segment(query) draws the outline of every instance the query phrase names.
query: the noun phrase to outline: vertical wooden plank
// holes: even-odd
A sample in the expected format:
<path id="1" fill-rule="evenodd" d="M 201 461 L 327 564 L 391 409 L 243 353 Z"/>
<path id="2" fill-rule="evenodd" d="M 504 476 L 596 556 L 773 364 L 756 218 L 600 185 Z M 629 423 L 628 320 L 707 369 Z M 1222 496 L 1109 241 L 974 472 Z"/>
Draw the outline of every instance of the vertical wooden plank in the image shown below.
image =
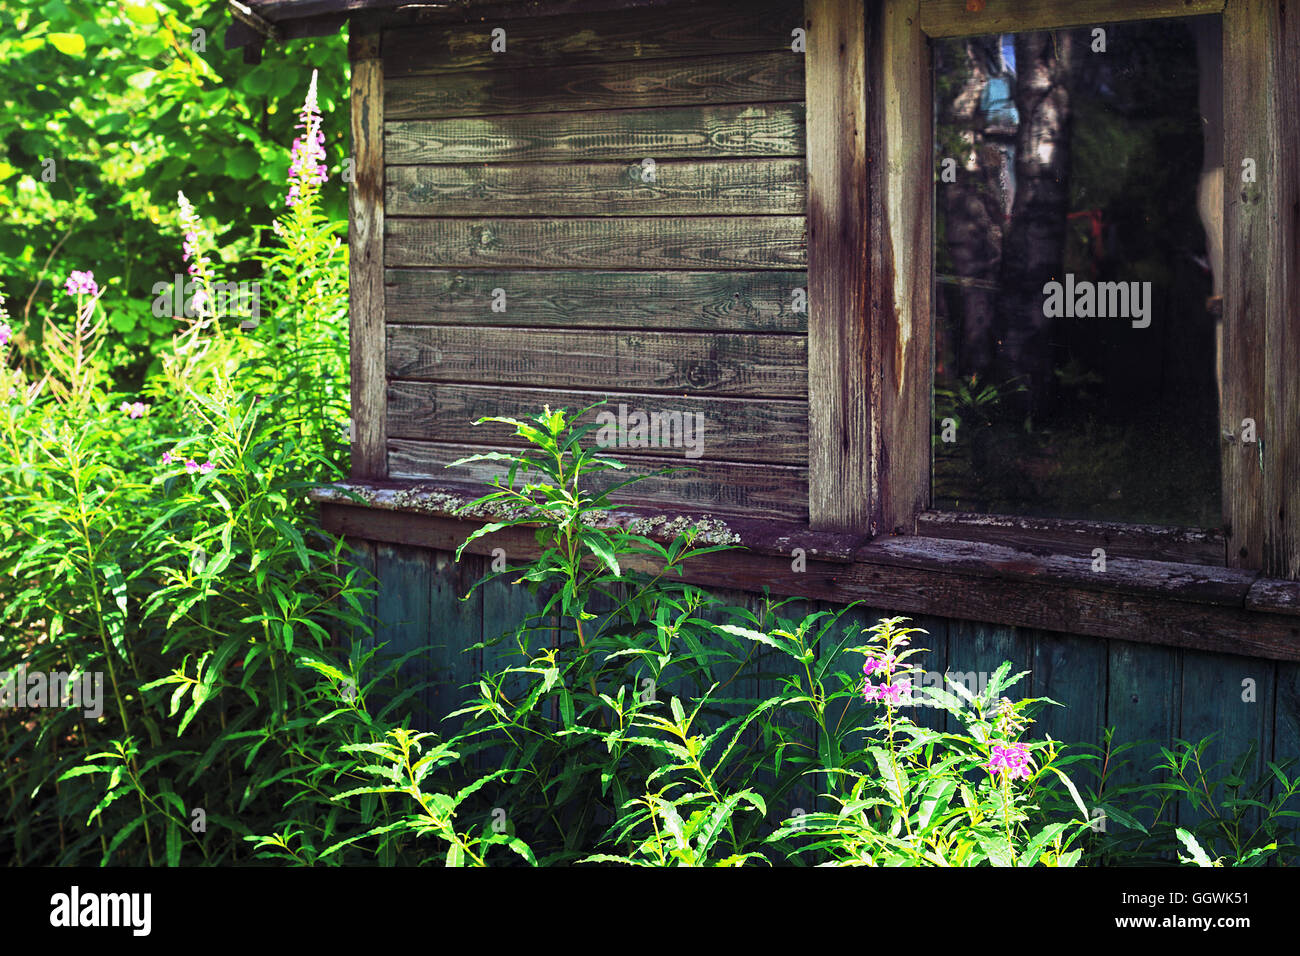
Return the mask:
<path id="1" fill-rule="evenodd" d="M 474 696 L 472 685 L 478 680 L 482 666 L 482 649 L 470 649 L 481 640 L 483 629 L 483 599 L 481 590 L 461 601 L 483 573 L 483 557 L 466 553 L 458 563 L 451 552 L 435 551 L 432 555 L 431 620 L 437 622 L 433 635 L 432 651 L 437 683 L 430 696 L 436 728 L 443 738 L 451 737 L 462 728 L 465 718 L 445 719 Z"/>
<path id="2" fill-rule="evenodd" d="M 965 621 L 952 620 L 949 624 L 949 673 L 977 694 L 984 689 L 993 671 L 1006 660 L 1012 663 L 1012 674 L 1033 668 L 1032 647 L 1025 629 Z M 1032 673 L 1010 689 L 1008 695 L 1015 699 L 1032 696 Z"/>
<path id="3" fill-rule="evenodd" d="M 346 634 L 343 649 L 346 653 L 352 643 L 359 642 L 366 651 L 374 647 L 374 628 L 376 624 L 377 593 L 359 600 L 363 622 Z M 359 577 L 359 582 L 362 586 L 375 587 L 376 583 L 370 578 L 376 575 L 376 546 L 373 542 L 362 539 L 349 540 L 351 561 L 362 573 Z"/>
<path id="4" fill-rule="evenodd" d="M 938 686 L 946 688 L 940 678 L 949 668 L 948 628 L 950 623 L 947 619 L 925 615 L 917 615 L 906 625 L 921 628 L 929 633 L 913 638 L 911 647 L 927 648 L 928 653 L 916 656 L 917 665 L 934 677 L 927 677 L 932 686 L 938 680 Z M 911 716 L 918 725 L 942 732 L 955 728 L 953 719 L 943 709 L 928 707 L 916 707 Z M 919 693 L 917 699 L 923 699 Z"/>
<path id="5" fill-rule="evenodd" d="M 866 71 L 867 26 L 863 0 L 805 0 L 808 188 L 807 220 L 809 279 L 809 509 L 811 526 L 816 529 L 873 532 L 871 490 L 876 458 L 870 414 L 870 357 L 868 327 L 868 232 L 871 214 L 867 165 L 868 103 Z"/>
<path id="6" fill-rule="evenodd" d="M 384 645 L 381 655 L 399 656 L 415 649 L 425 649 L 426 653 L 414 657 L 401 668 L 398 675 L 403 687 L 432 678 L 433 658 L 427 651 L 430 641 L 432 620 L 430 602 L 432 578 L 431 553 L 425 549 L 380 543 L 376 547 L 376 573 L 381 583 L 378 597 L 376 645 Z M 421 730 L 434 730 L 437 722 L 431 717 L 432 688 L 426 688 L 410 702 L 412 717 L 411 725 Z M 399 721 L 402 714 L 394 714 Z"/>
<path id="7" fill-rule="evenodd" d="M 1041 714 L 1033 730 L 1034 736 L 1041 739 L 1049 734 L 1056 740 L 1069 744 L 1097 744 L 1101 742 L 1105 712 L 1108 662 L 1107 641 L 1098 638 L 1043 631 L 1030 631 L 1030 638 L 1033 648 L 1033 672 L 1030 678 L 1033 696 L 1047 696 L 1060 703 L 1061 707 L 1048 706 Z"/>
<path id="8" fill-rule="evenodd" d="M 496 641 L 482 649 L 482 673 L 499 673 L 511 667 L 526 666 L 539 649 L 550 645 L 555 639 L 554 621 L 536 617 L 547 601 L 546 595 L 540 591 L 534 595 L 525 584 L 515 584 L 515 575 L 506 575 L 488 582 L 482 587 L 483 627 L 483 641 Z M 531 675 L 515 674 L 508 676 L 503 685 L 503 692 L 512 705 L 519 703 Z M 503 755 L 500 748 L 492 748 L 477 755 L 480 767 L 489 768 L 500 766 Z M 515 635 L 523 627 L 527 654 L 521 651 Z"/>
<path id="9" fill-rule="evenodd" d="M 756 649 L 757 659 L 752 692 L 758 702 L 780 693 L 784 685 L 783 676 L 799 676 L 806 685 L 806 676 L 798 662 L 774 648 L 761 646 Z M 790 731 L 798 745 L 787 749 L 783 754 L 782 775 L 788 775 L 790 766 L 786 761 L 791 756 L 815 757 L 818 746 L 818 729 L 814 720 L 787 709 L 768 712 L 774 723 Z M 823 610 L 834 613 L 838 607 L 820 602 L 794 601 L 772 611 L 764 607 L 762 596 L 755 595 L 753 607 L 763 623 L 765 633 L 780 628 L 793 632 L 808 615 Z M 800 811 L 807 813 L 817 809 L 817 794 L 823 781 L 814 777 L 805 777 L 777 799 L 769 801 L 769 820 L 774 826 Z M 756 780 L 761 792 L 768 792 L 777 779 L 772 763 L 768 762 L 759 771 Z M 751 736 L 756 745 L 762 746 L 762 734 L 757 732 Z M 779 603 L 780 598 L 772 598 L 772 604 Z"/>
<path id="10" fill-rule="evenodd" d="M 1300 331 L 1293 313 L 1300 290 L 1300 267 L 1295 259 L 1300 236 L 1300 175 L 1295 158 L 1300 147 L 1300 130 L 1294 116 L 1300 104 L 1300 24 L 1284 15 L 1281 0 L 1229 0 L 1224 12 L 1225 212 L 1226 285 L 1224 292 L 1223 392 L 1221 410 L 1225 523 L 1228 565 L 1262 569 L 1272 577 L 1300 578 L 1300 512 L 1292 499 L 1300 478 L 1300 386 L 1294 371 L 1300 359 Z M 1255 421 L 1256 442 L 1243 441 L 1243 419 Z"/>
<path id="11" fill-rule="evenodd" d="M 1108 773 L 1107 789 L 1129 784 L 1157 782 L 1165 779 L 1165 775 L 1152 775 L 1149 771 L 1160 758 L 1160 746 L 1171 746 L 1178 729 L 1178 717 L 1181 707 L 1180 652 L 1170 648 L 1124 641 L 1109 641 L 1106 724 L 1114 729 L 1114 746 L 1149 741 L 1118 756 L 1112 771 Z M 1143 825 L 1152 825 L 1154 814 L 1134 813 Z"/>
<path id="12" fill-rule="evenodd" d="M 1269 406 L 1266 413 L 1275 423 L 1266 433 L 1263 449 L 1264 498 L 1260 505 L 1267 514 L 1262 567 L 1267 576 L 1300 580 L 1300 505 L 1295 498 L 1300 485 L 1300 340 L 1300 214 L 1300 18 L 1293 3 L 1288 16 L 1283 0 L 1274 0 L 1268 5 L 1265 32 L 1270 41 L 1266 59 L 1270 101 L 1263 132 L 1267 139 L 1267 178 L 1261 178 L 1270 229 L 1264 233 L 1268 240 L 1264 311 L 1266 316 L 1264 362 L 1264 392 Z"/>
<path id="13" fill-rule="evenodd" d="M 349 192 L 349 276 L 351 407 L 352 432 L 351 471 L 353 478 L 385 478 L 387 469 L 384 429 L 386 396 L 383 265 L 384 197 L 383 148 L 383 80 L 379 33 L 358 18 L 352 22 L 349 45 L 351 65 L 351 126 L 354 181 Z"/>
<path id="14" fill-rule="evenodd" d="M 1271 661 L 1187 650 L 1183 653 L 1182 706 L 1179 737 L 1193 744 L 1213 733 L 1217 735 L 1202 757 L 1202 767 L 1211 781 L 1228 776 L 1236 759 L 1254 745 L 1254 758 L 1242 774 L 1249 783 L 1266 769 L 1266 762 L 1273 749 L 1273 699 L 1276 665 Z M 1181 805 L 1178 823 L 1188 825 L 1205 819 L 1207 815 Z M 1227 793 L 1221 789 L 1214 796 L 1220 802 Z"/>
<path id="15" fill-rule="evenodd" d="M 888 0 L 880 8 L 881 28 L 873 31 L 869 62 L 875 65 L 867 83 L 872 92 L 871 157 L 871 330 L 873 454 L 877 456 L 873 516 L 881 533 L 915 533 L 916 514 L 928 505 L 932 423 L 930 394 L 933 341 L 931 306 L 931 274 L 933 179 L 931 49 L 921 27 L 917 0 Z"/>
<path id="16" fill-rule="evenodd" d="M 1289 760 L 1300 758 L 1300 664 L 1289 662 L 1277 662 L 1276 666 L 1276 684 L 1274 710 L 1274 738 L 1271 759 L 1279 764 Z M 1300 812 L 1300 793 L 1286 804 L 1286 809 Z M 1290 780 L 1300 775 L 1300 760 L 1287 770 Z M 1269 795 L 1276 797 L 1281 790 L 1280 784 L 1275 779 Z"/>

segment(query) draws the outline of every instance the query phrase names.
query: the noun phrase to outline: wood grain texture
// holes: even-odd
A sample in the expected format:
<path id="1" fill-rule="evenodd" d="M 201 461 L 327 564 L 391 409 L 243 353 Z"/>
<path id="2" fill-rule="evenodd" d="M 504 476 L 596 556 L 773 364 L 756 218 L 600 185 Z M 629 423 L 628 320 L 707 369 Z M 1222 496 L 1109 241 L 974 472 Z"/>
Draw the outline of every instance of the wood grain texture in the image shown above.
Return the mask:
<path id="1" fill-rule="evenodd" d="M 1250 782 L 1267 771 L 1265 764 L 1273 750 L 1273 698 L 1276 664 L 1270 661 L 1186 651 L 1183 655 L 1180 727 L 1178 736 L 1193 743 L 1214 734 L 1214 739 L 1201 758 L 1201 765 L 1212 781 L 1228 776 L 1237 760 L 1253 749 L 1253 756 L 1245 763 L 1241 776 Z M 1195 825 L 1208 817 L 1185 804 L 1179 806 L 1178 821 L 1181 826 Z"/>
<path id="2" fill-rule="evenodd" d="M 677 456 L 647 457 L 626 460 L 624 470 L 592 472 L 588 488 L 598 491 L 635 475 L 650 476 L 663 469 L 680 469 L 671 474 L 649 477 L 611 498 L 616 502 L 651 502 L 760 517 L 800 520 L 806 512 L 806 475 L 803 469 L 778 465 L 752 465 L 690 460 Z M 394 477 L 411 480 L 448 476 L 484 484 L 507 470 L 498 462 L 475 462 L 448 470 L 447 465 L 465 456 L 496 450 L 487 446 L 443 444 L 396 439 L 390 441 L 390 472 Z"/>
<path id="3" fill-rule="evenodd" d="M 373 56 L 352 61 L 351 95 L 352 151 L 355 177 L 349 193 L 349 284 L 351 407 L 353 438 L 351 448 L 351 474 L 358 478 L 383 478 L 386 461 L 383 432 L 385 391 L 384 368 L 384 297 L 383 274 L 384 250 L 384 193 L 382 87 L 381 61 Z M 353 44 L 354 51 L 373 52 L 373 38 L 368 43 L 359 38 Z"/>
<path id="4" fill-rule="evenodd" d="M 1034 631 L 1029 633 L 1032 650 L 1032 670 L 1028 685 L 1019 685 L 1023 692 L 1032 689 L 1033 697 L 1046 696 L 1062 705 L 1058 707 L 1048 705 L 1040 712 L 1034 727 L 1033 736 L 1040 738 L 1048 734 L 1059 741 L 1093 743 L 1100 740 L 1106 717 L 1106 696 L 1099 690 L 1107 686 L 1108 657 L 1106 643 L 1092 638 L 1047 631 Z"/>
<path id="5" fill-rule="evenodd" d="M 960 571 L 975 575 L 1025 581 L 1048 579 L 1086 588 L 1094 587 L 1134 594 L 1166 594 L 1187 601 L 1243 607 L 1257 573 L 1248 570 L 1192 565 L 1127 558 L 1108 558 L 1104 570 L 1094 570 L 1092 554 L 1033 553 L 991 544 L 925 538 L 911 535 L 880 538 L 860 548 L 857 557 L 869 556 L 873 562 L 888 562 L 920 569 Z"/>
<path id="6" fill-rule="evenodd" d="M 877 159 L 872 165 L 871 306 L 872 370 L 870 383 L 873 454 L 877 457 L 872 490 L 872 521 L 881 532 L 916 533 L 915 515 L 929 502 L 933 332 L 931 306 L 931 274 L 933 175 L 931 76 L 929 43 L 919 28 L 916 2 L 888 2 L 881 9 L 880 28 L 873 32 L 871 63 L 880 65 L 867 82 L 874 91 L 871 154 Z"/>
<path id="7" fill-rule="evenodd" d="M 878 561 L 872 552 L 860 548 L 855 563 L 809 560 L 804 571 L 793 571 L 789 555 L 772 556 L 741 552 L 722 552 L 688 570 L 689 581 L 704 586 L 763 591 L 846 604 L 859 600 L 903 614 L 917 613 L 1194 649 L 1274 660 L 1300 661 L 1300 622 L 1293 616 L 1248 611 L 1244 607 L 1191 601 L 1160 592 L 1124 593 L 1098 581 L 1090 588 L 1046 578 L 1019 581 L 958 571 L 943 572 Z M 436 515 L 385 511 L 360 506 L 323 503 L 322 520 L 329 530 L 362 538 L 404 542 L 429 547 L 455 548 L 478 523 Z M 535 547 L 529 529 L 486 539 L 505 541 L 513 553 L 530 554 Z M 475 547 L 472 553 L 491 553 Z"/>
<path id="8" fill-rule="evenodd" d="M 988 678 L 1004 661 L 1012 663 L 1011 676 L 1023 671 L 1032 672 L 1014 686 L 1008 696 L 1018 697 L 1028 695 L 1033 687 L 1034 649 L 1031 630 L 968 620 L 956 620 L 949 623 L 949 656 L 948 671 L 954 680 L 964 684 L 973 693 L 981 693 L 987 685 Z"/>
<path id="9" fill-rule="evenodd" d="M 421 684 L 435 680 L 435 656 L 431 648 L 433 632 L 432 603 L 432 554 L 425 549 L 382 543 L 377 545 L 376 574 L 380 581 L 377 603 L 378 618 L 375 634 L 376 645 L 386 645 L 381 653 L 388 657 L 397 657 L 412 651 L 421 651 L 401 666 L 398 676 L 403 685 Z M 432 688 L 425 687 L 413 698 L 413 725 L 421 730 L 434 730 L 437 723 L 433 715 L 434 696 Z"/>
<path id="10" fill-rule="evenodd" d="M 656 161 L 651 182 L 640 161 L 628 162 L 554 164 L 516 163 L 462 166 L 392 166 L 386 172 L 386 210 L 389 216 L 579 216 L 802 215 L 806 207 L 806 178 L 804 164 L 800 159 Z"/>
<path id="11" fill-rule="evenodd" d="M 1287 772 L 1290 779 L 1294 778 L 1300 770 L 1300 664 L 1288 662 L 1278 662 L 1276 666 L 1277 676 L 1275 692 L 1275 715 L 1272 759 L 1277 763 L 1291 762 Z M 1300 793 L 1288 800 L 1285 809 L 1293 812 L 1300 811 Z M 1275 780 L 1269 796 L 1276 796 L 1282 788 L 1280 783 Z"/>
<path id="12" fill-rule="evenodd" d="M 805 9 L 807 36 L 808 233 L 809 289 L 809 431 L 810 517 L 814 529 L 875 532 L 870 526 L 872 485 L 877 457 L 870 416 L 870 353 L 868 327 L 868 289 L 870 205 L 866 138 L 869 125 L 866 70 L 867 28 L 863 3 L 834 0 L 806 0 Z"/>
<path id="13" fill-rule="evenodd" d="M 389 30 L 385 34 L 385 70 L 391 77 L 413 72 L 459 73 L 469 70 L 534 67 L 595 62 L 612 62 L 741 53 L 790 51 L 792 30 L 799 25 L 799 9 L 785 0 L 763 0 L 722 9 L 693 7 L 688 11 L 646 10 L 613 10 L 585 13 L 578 17 L 535 19 L 512 18 L 504 24 L 485 22 L 446 24 Z M 499 24 L 507 30 L 506 52 L 491 52 L 491 30 Z"/>
<path id="14" fill-rule="evenodd" d="M 497 117 L 399 121 L 385 125 L 385 155 L 387 164 L 414 164 L 524 161 L 639 160 L 648 156 L 657 159 L 802 156 L 804 152 L 804 112 L 801 104 L 781 103 L 603 111 Z"/>
<path id="15" fill-rule="evenodd" d="M 437 623 L 429 637 L 435 665 L 435 684 L 431 693 L 431 706 L 439 720 L 435 728 L 445 738 L 460 730 L 464 723 L 464 716 L 450 721 L 440 719 L 463 707 L 473 697 L 473 687 L 482 672 L 482 649 L 473 647 L 482 640 L 484 607 L 482 588 L 470 594 L 470 588 L 486 573 L 486 562 L 482 556 L 467 554 L 457 563 L 452 552 L 431 551 L 431 616 Z"/>
<path id="16" fill-rule="evenodd" d="M 1181 706 L 1181 650 L 1116 640 L 1108 643 L 1108 665 L 1106 691 L 1106 724 L 1114 729 L 1113 745 L 1139 743 L 1112 762 L 1114 786 L 1166 780 L 1166 774 L 1153 775 L 1150 770 L 1161 759 L 1160 747 L 1170 747 L 1177 736 Z M 1145 811 L 1134 815 L 1145 825 L 1150 826 L 1154 821 L 1154 813 Z"/>
<path id="17" fill-rule="evenodd" d="M 1267 138 L 1267 177 L 1261 179 L 1267 211 L 1267 275 L 1264 287 L 1266 334 L 1263 362 L 1264 392 L 1269 405 L 1266 416 L 1276 424 L 1267 430 L 1264 447 L 1263 508 L 1267 512 L 1261 567 L 1269 576 L 1300 581 L 1300 158 L 1300 13 L 1293 3 L 1288 10 L 1283 0 L 1275 0 L 1267 7 L 1265 33 L 1270 38 L 1266 59 L 1269 107 L 1264 132 Z"/>
<path id="18" fill-rule="evenodd" d="M 387 266 L 462 267 L 542 267 L 558 265 L 591 268 L 701 269 L 718 268 L 787 270 L 805 265 L 804 218 L 787 216 L 733 217 L 524 219 L 386 219 L 384 249 Z"/>
<path id="19" fill-rule="evenodd" d="M 925 511 L 917 517 L 917 533 L 923 536 L 999 544 L 1023 550 L 1090 555 L 1093 549 L 1099 547 L 1105 550 L 1107 556 L 1219 566 L 1224 566 L 1224 546 L 1222 532 L 1154 526 L 1131 525 L 1070 519 L 1042 519 L 1029 517 L 952 512 Z"/>
<path id="20" fill-rule="evenodd" d="M 387 270 L 385 296 L 388 322 L 398 324 L 427 324 L 590 327 L 668 330 L 799 332 L 806 330 L 806 273 L 782 271 L 722 272 L 585 271 Z M 506 295 L 506 312 L 492 312 L 494 289 L 502 289 Z M 803 290 L 805 301 L 798 312 L 795 290 Z"/>
<path id="21" fill-rule="evenodd" d="M 777 398 L 802 398 L 805 392 L 805 342 L 802 337 L 735 334 L 577 331 L 465 328 L 428 326 L 389 326 L 388 331 L 388 370 L 391 377 L 415 380 L 584 389 L 599 382 L 639 391 L 666 391 Z"/>
<path id="22" fill-rule="evenodd" d="M 473 71 L 441 76 L 388 76 L 385 85 L 385 115 L 392 120 L 646 107 L 664 107 L 728 103 L 798 101 L 803 99 L 803 57 L 787 49 L 782 52 L 591 64 L 568 64 L 540 69 Z"/>
<path id="23" fill-rule="evenodd" d="M 1219 13 L 1224 10 L 1224 0 L 1089 0 L 1085 4 L 1069 0 L 987 0 L 973 4 L 965 0 L 920 0 L 920 28 L 929 37 L 960 36 L 1061 28 L 1130 20 L 1167 18 Z"/>
<path id="24" fill-rule="evenodd" d="M 1276 613 L 1300 615 L 1300 583 L 1270 578 L 1256 580 L 1247 595 L 1246 604 L 1248 608 Z"/>
<path id="25" fill-rule="evenodd" d="M 680 413 L 703 425 L 698 437 L 691 431 L 703 458 L 715 461 L 745 461 L 803 466 L 807 459 L 807 406 L 799 401 L 747 400 L 590 391 L 561 391 L 396 381 L 389 384 L 387 434 L 391 438 L 514 446 L 527 444 L 515 436 L 513 426 L 491 423 L 474 426 L 473 421 L 488 416 L 520 418 L 540 413 L 544 405 L 580 410 L 604 399 L 609 403 L 582 416 L 581 423 L 592 424 L 604 411 L 618 416 L 623 405 L 629 414 L 638 410 L 646 414 Z M 631 447 L 612 447 L 609 452 L 617 456 L 663 455 L 666 451 Z M 586 444 L 594 445 L 599 433 L 591 434 Z"/>
<path id="26" fill-rule="evenodd" d="M 1272 503 L 1267 499 L 1265 448 L 1284 429 L 1275 404 L 1266 391 L 1265 360 L 1271 319 L 1269 297 L 1271 235 L 1277 225 L 1270 209 L 1274 169 L 1282 158 L 1274 154 L 1272 106 L 1270 102 L 1268 14 L 1273 4 L 1268 0 L 1232 0 L 1223 16 L 1225 162 L 1224 215 L 1225 280 L 1220 415 L 1224 520 L 1228 562 L 1231 566 L 1261 568 Z M 1252 418 L 1265 445 L 1240 442 L 1243 419 Z M 1242 183 L 1242 163 L 1254 159 L 1259 182 Z"/>

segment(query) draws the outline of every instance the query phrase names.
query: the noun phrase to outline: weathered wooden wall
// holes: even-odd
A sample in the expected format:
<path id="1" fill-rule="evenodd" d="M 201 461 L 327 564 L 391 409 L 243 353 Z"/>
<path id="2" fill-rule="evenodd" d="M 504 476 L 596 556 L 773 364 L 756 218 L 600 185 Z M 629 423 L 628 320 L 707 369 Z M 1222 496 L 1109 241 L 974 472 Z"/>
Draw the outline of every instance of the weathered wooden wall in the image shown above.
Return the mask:
<path id="1" fill-rule="evenodd" d="M 533 414 L 544 404 L 581 408 L 608 397 L 610 410 L 700 413 L 704 424 L 702 456 L 684 459 L 684 448 L 617 448 L 635 474 L 675 465 L 695 468 L 638 485 L 637 500 L 806 519 L 808 430 L 804 119 L 804 56 L 790 48 L 804 11 L 799 0 L 764 0 L 754 5 L 691 8 L 688 16 L 655 9 L 562 15 L 507 21 L 504 52 L 492 52 L 492 23 L 389 30 L 383 32 L 384 217 L 388 478 L 453 477 L 443 466 L 474 451 L 515 443 L 510 429 L 469 426 L 479 416 Z M 483 478 L 485 467 L 461 467 L 454 478 Z M 504 293 L 504 311 L 494 311 L 494 289 Z"/>
<path id="2" fill-rule="evenodd" d="M 914 644 L 931 650 L 921 662 L 924 669 L 950 673 L 991 672 L 1005 659 L 1031 674 L 1017 686 L 1016 696 L 1047 696 L 1065 705 L 1045 712 L 1031 732 L 1069 742 L 1102 743 L 1104 727 L 1114 727 L 1116 743 L 1147 739 L 1169 746 L 1177 737 L 1194 741 L 1211 734 L 1219 735 L 1205 757 L 1206 764 L 1233 759 L 1252 745 L 1257 749 L 1247 775 L 1267 773 L 1267 763 L 1300 756 L 1300 664 L 919 615 L 914 623 L 930 633 Z M 423 700 L 435 716 L 450 713 L 466 699 L 459 685 L 476 680 L 482 668 L 512 654 L 508 646 L 463 654 L 464 648 L 514 629 L 526 614 L 542 606 L 523 586 L 495 580 L 464 603 L 458 599 L 486 572 L 485 557 L 467 553 L 458 565 L 447 551 L 357 541 L 361 562 L 377 574 L 383 587 L 372 609 L 378 623 L 375 639 L 400 652 L 424 648 L 410 673 L 439 683 Z M 1150 745 L 1132 754 L 1137 765 L 1114 776 L 1115 783 L 1142 781 L 1159 750 Z M 741 591 L 715 590 L 725 602 L 756 609 L 762 597 Z M 896 612 L 885 609 L 856 609 L 848 619 L 869 625 Z M 917 717 L 942 728 L 945 714 L 923 709 Z M 825 602 L 803 602 L 793 607 L 811 611 L 839 609 Z M 776 679 L 770 677 L 746 689 L 757 694 Z M 426 718 L 426 726 L 446 732 L 450 725 Z M 1227 776 L 1226 764 L 1216 775 Z"/>

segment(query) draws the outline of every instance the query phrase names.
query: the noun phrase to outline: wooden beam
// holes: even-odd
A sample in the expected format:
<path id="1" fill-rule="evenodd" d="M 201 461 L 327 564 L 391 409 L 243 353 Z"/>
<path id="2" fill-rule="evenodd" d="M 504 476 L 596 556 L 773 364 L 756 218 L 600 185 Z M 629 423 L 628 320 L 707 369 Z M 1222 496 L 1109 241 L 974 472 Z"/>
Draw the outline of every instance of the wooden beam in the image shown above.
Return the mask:
<path id="1" fill-rule="evenodd" d="M 868 37 L 863 0 L 805 0 L 808 188 L 807 218 L 809 281 L 809 501 L 811 526 L 815 529 L 873 533 L 871 490 L 878 447 L 871 422 L 868 291 L 870 200 L 866 150 L 869 124 L 866 64 Z"/>
<path id="2" fill-rule="evenodd" d="M 1300 510 L 1296 497 L 1300 482 L 1300 331 L 1295 310 L 1300 290 L 1300 269 L 1295 262 L 1300 241 L 1300 177 L 1295 164 L 1300 141 L 1295 115 L 1300 69 L 1300 30 L 1295 17 L 1284 17 L 1280 0 L 1230 0 L 1224 14 L 1225 209 L 1224 214 L 1225 280 L 1221 419 L 1224 516 L 1228 564 L 1264 570 L 1270 577 L 1300 579 Z M 1255 442 L 1247 440 L 1247 418 L 1254 422 Z"/>
<path id="3" fill-rule="evenodd" d="M 868 81 L 874 96 L 871 153 L 877 160 L 872 163 L 871 322 L 873 369 L 871 385 L 873 427 L 880 438 L 872 444 L 879 461 L 875 470 L 874 517 L 882 533 L 916 533 L 916 516 L 929 502 L 931 419 L 930 405 L 933 344 L 931 282 L 933 175 L 932 133 L 932 75 L 929 43 L 920 29 L 917 0 L 888 0 L 880 9 L 881 27 L 873 30 L 871 63 L 876 65 Z"/>
<path id="4" fill-rule="evenodd" d="M 822 535 L 831 545 L 826 560 L 809 551 L 806 563 L 793 562 L 784 548 L 792 541 L 805 548 L 816 535 L 795 535 L 763 540 L 761 552 L 725 551 L 686 566 L 684 579 L 705 587 L 760 591 L 845 604 L 857 601 L 893 612 L 934 615 L 1267 659 L 1300 661 L 1300 620 L 1291 609 L 1297 598 L 1270 596 L 1270 612 L 1249 609 L 1250 574 L 1226 569 L 1205 578 L 1203 566 L 1119 561 L 1105 574 L 1090 574 L 1086 566 L 994 546 L 956 545 L 945 555 L 942 542 L 916 538 L 883 539 L 860 546 L 846 563 L 843 554 L 845 536 Z M 439 512 L 416 513 L 340 503 L 335 499 L 321 502 L 325 529 L 358 538 L 453 551 L 484 519 L 458 519 Z M 521 526 L 483 537 L 466 550 L 481 555 L 503 546 L 515 558 L 527 560 L 539 552 L 532 529 Z M 733 520 L 714 518 L 709 540 L 732 541 Z M 660 568 L 631 558 L 624 566 L 654 572 Z M 667 529 L 680 526 L 664 516 Z M 1281 582 L 1282 589 L 1300 586 Z"/>
<path id="5" fill-rule="evenodd" d="M 1224 9 L 1224 0 L 1089 0 L 1082 2 L 1075 0 L 920 0 L 920 29 L 926 35 L 932 37 L 962 36 L 1073 27 L 1129 20 L 1156 19 L 1221 13 Z"/>
<path id="6" fill-rule="evenodd" d="M 1094 548 L 1102 548 L 1108 557 L 1125 557 L 1223 567 L 1224 542 L 1220 531 L 1067 519 L 1049 519 L 1023 516 L 927 511 L 918 516 L 917 533 L 923 536 L 1000 544 L 1030 551 L 1090 555 Z"/>
<path id="7" fill-rule="evenodd" d="M 384 320 L 384 226 L 383 79 L 379 32 L 355 20 L 350 34 L 352 155 L 354 179 L 349 194 L 350 215 L 349 242 L 351 417 L 353 430 L 351 448 L 352 476 L 358 478 L 381 478 L 386 475 L 387 461 L 385 442 L 386 366 Z"/>
<path id="8" fill-rule="evenodd" d="M 1263 507 L 1266 517 L 1261 568 L 1266 576 L 1300 581 L 1300 12 L 1293 3 L 1288 12 L 1282 0 L 1273 0 L 1265 6 L 1263 31 L 1269 42 L 1262 66 L 1268 104 L 1263 129 L 1269 158 L 1265 174 L 1259 177 L 1268 225 L 1263 310 L 1265 318 L 1265 346 L 1262 356 L 1267 415 L 1274 422 L 1263 437 Z"/>

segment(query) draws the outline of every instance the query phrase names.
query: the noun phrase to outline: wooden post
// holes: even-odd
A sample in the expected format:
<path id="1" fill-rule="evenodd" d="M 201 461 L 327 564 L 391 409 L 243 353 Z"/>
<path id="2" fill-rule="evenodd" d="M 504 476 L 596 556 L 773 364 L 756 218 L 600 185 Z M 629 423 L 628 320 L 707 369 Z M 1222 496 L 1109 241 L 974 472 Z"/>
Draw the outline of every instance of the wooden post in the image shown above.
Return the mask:
<path id="1" fill-rule="evenodd" d="M 1229 0 L 1224 12 L 1225 258 L 1223 381 L 1221 420 L 1225 539 L 1229 566 L 1261 569 L 1269 577 L 1300 579 L 1300 358 L 1300 265 L 1296 264 L 1300 238 L 1300 175 L 1296 159 L 1300 138 L 1296 111 L 1300 103 L 1300 22 L 1283 14 L 1282 0 Z M 1247 436 L 1246 418 L 1254 422 L 1255 441 L 1243 441 Z"/>
<path id="2" fill-rule="evenodd" d="M 870 364 L 868 330 L 868 289 L 870 208 L 867 163 L 868 110 L 866 80 L 866 20 L 863 0 L 805 0 L 808 188 L 807 218 L 809 283 L 808 373 L 809 415 L 809 516 L 814 529 L 867 532 L 871 529 L 871 488 L 875 458 L 870 411 Z"/>
<path id="3" fill-rule="evenodd" d="M 384 217 L 383 80 L 379 31 L 358 18 L 350 24 L 352 158 L 354 178 L 350 192 L 350 353 L 352 442 L 351 446 L 352 478 L 386 478 L 386 393 L 383 264 Z"/>
<path id="4" fill-rule="evenodd" d="M 933 338 L 931 292 L 934 177 L 931 56 L 926 36 L 921 32 L 918 0 L 887 0 L 880 8 L 880 27 L 872 31 L 870 87 L 874 91 L 871 155 L 877 159 L 872 164 L 871 306 L 873 347 L 872 404 L 878 462 L 874 514 L 881 533 L 916 533 L 916 516 L 929 502 L 932 421 L 931 400 Z"/>

